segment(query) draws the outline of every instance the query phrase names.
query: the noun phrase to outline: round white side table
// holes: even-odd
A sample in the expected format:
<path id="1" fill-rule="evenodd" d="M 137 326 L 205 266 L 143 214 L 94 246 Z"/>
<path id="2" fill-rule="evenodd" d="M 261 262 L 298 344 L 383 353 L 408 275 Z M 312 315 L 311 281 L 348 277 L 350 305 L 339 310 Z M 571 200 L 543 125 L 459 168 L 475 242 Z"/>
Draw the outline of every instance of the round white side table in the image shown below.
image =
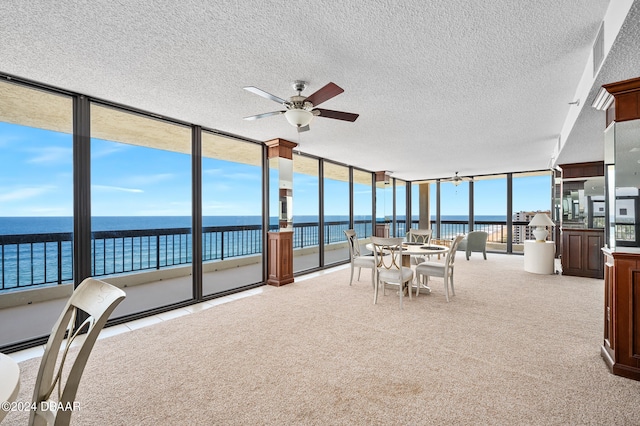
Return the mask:
<path id="1" fill-rule="evenodd" d="M 539 274 L 554 274 L 555 243 L 552 241 L 538 242 L 534 240 L 526 240 L 524 244 L 524 270 L 527 272 Z"/>

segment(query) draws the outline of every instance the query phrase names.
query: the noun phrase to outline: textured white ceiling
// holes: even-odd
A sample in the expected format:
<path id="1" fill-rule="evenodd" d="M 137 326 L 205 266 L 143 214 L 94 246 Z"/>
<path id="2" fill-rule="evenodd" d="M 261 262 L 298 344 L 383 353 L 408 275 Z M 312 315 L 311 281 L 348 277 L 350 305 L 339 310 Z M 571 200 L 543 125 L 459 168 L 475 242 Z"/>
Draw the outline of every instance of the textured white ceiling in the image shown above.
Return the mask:
<path id="1" fill-rule="evenodd" d="M 133 1 L 95 0 L 91 2 L 30 0 L 3 0 L 0 4 L 0 71 L 256 140 L 264 141 L 279 137 L 300 143 L 300 151 L 371 170 L 390 170 L 396 178 L 416 180 L 451 176 L 456 170 L 465 176 L 503 172 L 547 169 L 591 51 L 600 24 L 609 6 L 609 0 L 558 0 L 473 2 L 458 0 L 425 2 L 421 0 L 317 1 L 313 2 L 249 0 L 243 1 Z M 346 91 L 321 107 L 361 114 L 355 124 L 318 117 L 311 124 L 311 131 L 298 135 L 282 115 L 246 122 L 242 117 L 280 109 L 280 105 L 241 89 L 250 84 L 285 99 L 295 94 L 290 83 L 299 79 L 310 82 L 306 96 L 332 80 Z M 588 130 L 574 129 L 561 156 L 564 162 L 602 160 L 603 113 L 585 107 L 576 122 Z M 630 23 L 604 65 L 602 84 L 637 71 L 638 9 L 635 3 L 627 19 Z M 616 67 L 628 69 L 618 74 Z"/>

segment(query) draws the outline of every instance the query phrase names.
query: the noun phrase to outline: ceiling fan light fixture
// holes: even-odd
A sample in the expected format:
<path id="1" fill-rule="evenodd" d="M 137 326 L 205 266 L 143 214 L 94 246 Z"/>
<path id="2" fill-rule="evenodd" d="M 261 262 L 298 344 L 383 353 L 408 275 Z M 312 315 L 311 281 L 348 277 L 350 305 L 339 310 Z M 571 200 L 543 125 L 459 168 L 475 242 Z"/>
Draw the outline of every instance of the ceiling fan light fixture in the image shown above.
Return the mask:
<path id="1" fill-rule="evenodd" d="M 290 109 L 285 112 L 285 116 L 288 122 L 295 127 L 304 127 L 308 125 L 311 121 L 314 115 L 309 111 L 302 109 Z"/>

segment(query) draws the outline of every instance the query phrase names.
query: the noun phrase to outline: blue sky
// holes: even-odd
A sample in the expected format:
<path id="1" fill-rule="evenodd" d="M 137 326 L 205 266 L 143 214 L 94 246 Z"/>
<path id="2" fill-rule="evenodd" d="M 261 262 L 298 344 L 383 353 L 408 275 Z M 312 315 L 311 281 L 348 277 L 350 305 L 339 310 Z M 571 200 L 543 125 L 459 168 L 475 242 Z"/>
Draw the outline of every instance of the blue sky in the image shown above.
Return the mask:
<path id="1" fill-rule="evenodd" d="M 183 154 L 93 139 L 92 144 L 92 214 L 96 216 L 187 216 L 191 214 L 190 156 Z M 73 216 L 72 135 L 0 122 L 0 150 L 2 154 L 2 166 L 0 170 L 0 216 Z M 203 215 L 208 216 L 261 215 L 261 174 L 258 167 L 205 158 L 203 162 Z M 514 211 L 549 209 L 550 178 L 545 176 L 519 179 L 514 179 Z M 504 215 L 506 208 L 506 179 L 478 181 L 475 186 L 476 215 Z M 318 210 L 317 192 L 318 182 L 317 177 L 294 174 L 294 215 L 316 215 Z M 468 184 L 464 183 L 457 187 L 449 183 L 442 183 L 442 214 L 453 215 L 468 215 Z M 325 183 L 325 211 L 327 215 L 348 215 L 348 183 L 328 180 Z M 361 184 L 355 187 L 355 215 L 367 215 L 371 208 L 371 192 Z M 385 211 L 391 203 L 385 203 Z"/>

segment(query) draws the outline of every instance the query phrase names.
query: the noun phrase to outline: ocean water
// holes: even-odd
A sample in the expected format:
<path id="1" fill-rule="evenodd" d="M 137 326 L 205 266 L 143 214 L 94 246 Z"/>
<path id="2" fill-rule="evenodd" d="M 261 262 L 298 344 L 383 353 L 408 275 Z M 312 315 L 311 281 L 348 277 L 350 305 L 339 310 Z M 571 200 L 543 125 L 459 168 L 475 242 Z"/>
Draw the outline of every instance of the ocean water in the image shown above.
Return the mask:
<path id="1" fill-rule="evenodd" d="M 92 230 L 97 231 L 136 230 L 171 228 L 191 228 L 191 218 L 187 216 L 133 216 L 111 217 L 98 216 L 92 218 Z M 53 233 L 67 233 L 73 231 L 73 218 L 69 217 L 0 217 L 0 235 L 48 234 Z M 261 216 L 203 216 L 203 227 L 216 226 L 261 225 Z M 475 221 L 506 221 L 506 216 L 495 215 L 475 216 Z M 294 224 L 307 223 L 317 223 L 317 216 L 294 216 Z M 469 216 L 455 215 L 443 215 L 441 221 L 467 221 Z M 326 222 L 343 221 L 348 221 L 348 216 L 331 215 L 325 218 Z M 435 215 L 430 219 L 435 222 Z M 398 217 L 399 222 L 405 217 Z M 417 221 L 418 217 L 414 216 L 413 220 Z M 277 223 L 274 218 L 271 223 Z"/>
<path id="2" fill-rule="evenodd" d="M 191 228 L 191 217 L 185 216 L 133 216 L 111 217 L 97 216 L 92 218 L 92 231 L 138 230 L 172 228 Z M 73 232 L 73 217 L 0 217 L 0 235 L 14 235 L 60 233 Z M 202 227 L 219 226 L 261 225 L 261 216 L 203 216 Z M 294 223 L 317 223 L 317 216 L 294 216 Z M 348 221 L 348 216 L 341 216 L 333 215 L 325 217 L 325 221 Z M 277 224 L 277 220 L 273 217 L 271 223 Z"/>

